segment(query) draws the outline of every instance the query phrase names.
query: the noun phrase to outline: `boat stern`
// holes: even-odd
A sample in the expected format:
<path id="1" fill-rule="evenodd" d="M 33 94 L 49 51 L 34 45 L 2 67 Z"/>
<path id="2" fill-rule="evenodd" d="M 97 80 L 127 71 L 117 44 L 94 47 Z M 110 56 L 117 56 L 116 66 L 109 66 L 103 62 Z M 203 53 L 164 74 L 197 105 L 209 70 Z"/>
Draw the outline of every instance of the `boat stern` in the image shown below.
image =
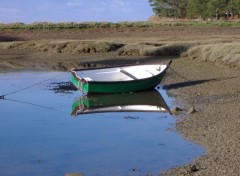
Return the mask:
<path id="1" fill-rule="evenodd" d="M 83 78 L 78 77 L 75 71 L 73 70 L 70 71 L 71 80 L 74 86 L 82 92 L 85 93 L 89 92 L 88 91 L 88 82 Z"/>

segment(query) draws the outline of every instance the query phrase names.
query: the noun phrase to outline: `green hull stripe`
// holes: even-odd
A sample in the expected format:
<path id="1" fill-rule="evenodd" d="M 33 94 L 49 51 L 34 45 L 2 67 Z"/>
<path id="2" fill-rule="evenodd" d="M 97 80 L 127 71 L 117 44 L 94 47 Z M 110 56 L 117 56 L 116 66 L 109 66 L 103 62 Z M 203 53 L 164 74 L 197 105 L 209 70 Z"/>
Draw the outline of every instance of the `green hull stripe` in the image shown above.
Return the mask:
<path id="1" fill-rule="evenodd" d="M 130 81 L 112 82 L 87 82 L 82 86 L 80 81 L 76 80 L 74 76 L 71 73 L 71 79 L 73 84 L 81 91 L 85 93 L 113 93 L 132 92 L 140 91 L 144 90 L 151 89 L 158 85 L 162 79 L 165 74 L 166 70 L 159 75 L 146 79 Z"/>
<path id="2" fill-rule="evenodd" d="M 90 93 L 114 93 L 129 92 L 133 92 L 138 91 L 145 90 L 153 88 L 157 85 L 158 85 L 161 80 L 163 76 L 159 77 L 154 77 L 150 79 L 139 80 L 135 81 L 119 82 L 113 83 L 115 82 L 109 83 L 93 83 L 89 82 L 88 89 L 89 88 L 87 92 Z"/>

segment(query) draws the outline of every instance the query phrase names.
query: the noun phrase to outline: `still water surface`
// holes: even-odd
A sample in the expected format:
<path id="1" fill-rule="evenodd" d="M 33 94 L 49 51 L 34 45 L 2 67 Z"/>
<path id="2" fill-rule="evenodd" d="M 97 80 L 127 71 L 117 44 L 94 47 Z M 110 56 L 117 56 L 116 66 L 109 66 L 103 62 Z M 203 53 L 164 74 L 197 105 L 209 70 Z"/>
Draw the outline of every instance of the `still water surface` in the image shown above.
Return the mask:
<path id="1" fill-rule="evenodd" d="M 172 116 L 165 112 L 121 112 L 80 115 L 75 117 L 71 116 L 72 104 L 81 94 L 77 91 L 55 93 L 52 89 L 56 82 L 70 82 L 69 74 L 62 72 L 32 72 L 27 71 L 23 72 L 0 73 L 0 96 L 35 84 L 43 81 L 43 83 L 20 92 L 4 97 L 8 99 L 22 101 L 47 107 L 52 108 L 50 109 L 7 100 L 0 100 L 0 175 L 13 176 L 22 176 L 31 175 L 38 176 L 47 175 L 56 176 L 65 175 L 68 173 L 83 173 L 86 175 L 145 175 L 149 173 L 156 175 L 161 172 L 174 166 L 180 166 L 192 161 L 194 158 L 203 154 L 204 149 L 194 144 L 183 139 L 179 134 L 172 130 L 174 128 L 175 120 Z M 166 93 L 162 89 L 162 93 L 167 103 L 171 104 L 171 99 L 168 99 Z"/>

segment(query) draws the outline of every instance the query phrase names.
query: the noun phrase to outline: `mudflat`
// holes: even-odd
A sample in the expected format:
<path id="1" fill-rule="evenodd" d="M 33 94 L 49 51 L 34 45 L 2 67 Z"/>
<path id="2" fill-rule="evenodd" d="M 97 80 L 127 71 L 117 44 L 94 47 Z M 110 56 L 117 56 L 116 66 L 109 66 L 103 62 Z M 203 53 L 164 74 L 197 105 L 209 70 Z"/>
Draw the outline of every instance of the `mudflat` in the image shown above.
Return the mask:
<path id="1" fill-rule="evenodd" d="M 240 27 L 161 27 L 163 28 L 145 29 L 138 28 L 120 29 L 99 29 L 77 30 L 41 30 L 25 31 L 17 30 L 0 32 L 0 66 L 1 70 L 32 68 L 37 69 L 67 70 L 73 67 L 96 67 L 106 65 L 113 65 L 129 63 L 154 62 L 161 62 L 170 59 L 174 60 L 162 84 L 167 89 L 169 94 L 173 95 L 176 99 L 175 105 L 183 109 L 173 115 L 177 118 L 176 130 L 180 132 L 185 138 L 205 147 L 206 151 L 205 155 L 186 166 L 174 168 L 161 174 L 164 175 L 214 175 L 218 176 L 233 175 L 240 175 L 239 164 L 240 166 L 240 110 Z M 191 112 L 187 111 L 192 108 Z"/>

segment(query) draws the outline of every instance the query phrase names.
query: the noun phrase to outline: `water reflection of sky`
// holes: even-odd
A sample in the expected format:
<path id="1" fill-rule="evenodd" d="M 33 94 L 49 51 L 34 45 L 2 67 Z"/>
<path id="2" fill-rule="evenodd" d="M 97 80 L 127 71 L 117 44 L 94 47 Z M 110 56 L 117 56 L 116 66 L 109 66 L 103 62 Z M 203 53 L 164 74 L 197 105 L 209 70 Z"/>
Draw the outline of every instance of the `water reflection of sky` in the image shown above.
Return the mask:
<path id="1" fill-rule="evenodd" d="M 70 94 L 56 93 L 48 88 L 54 82 L 60 82 L 69 81 L 69 74 L 56 72 L 23 72 L 17 73 L 0 74 L 0 95 L 10 92 L 53 78 L 42 84 L 18 93 L 7 96 L 6 98 L 20 100 L 48 107 L 62 111 L 62 112 L 51 110 L 25 104 L 4 100 L 0 100 L 0 175 L 36 175 L 48 175 L 55 176 L 64 175 L 68 173 L 84 173 L 88 175 L 143 175 L 149 173 L 156 174 L 177 165 L 182 165 L 193 160 L 193 158 L 203 153 L 203 149 L 190 142 L 186 141 L 177 133 L 170 129 L 174 127 L 175 119 L 167 113 L 152 113 L 147 112 L 143 113 L 106 113 L 82 115 L 76 118 L 71 116 L 71 107 L 74 100 L 79 97 L 80 93 L 76 91 Z M 138 117 L 130 119 L 124 117 L 127 116 Z"/>

